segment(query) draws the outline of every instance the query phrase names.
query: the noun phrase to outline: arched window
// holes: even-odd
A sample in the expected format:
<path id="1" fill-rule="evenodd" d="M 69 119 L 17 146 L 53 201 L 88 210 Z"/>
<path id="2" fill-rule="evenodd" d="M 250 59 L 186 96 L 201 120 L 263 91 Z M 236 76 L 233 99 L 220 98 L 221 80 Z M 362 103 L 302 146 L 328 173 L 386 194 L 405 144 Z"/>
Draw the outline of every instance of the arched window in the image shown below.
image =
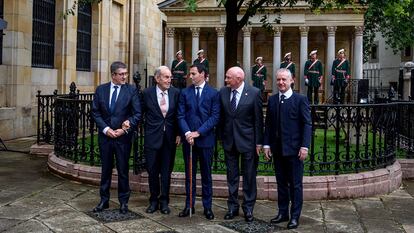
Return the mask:
<path id="1" fill-rule="evenodd" d="M 77 42 L 76 65 L 76 69 L 80 71 L 91 71 L 91 41 L 92 19 L 92 13 L 91 4 L 82 4 L 84 5 L 79 5 L 78 12 L 77 36 Z"/>
<path id="2" fill-rule="evenodd" d="M 54 66 L 54 53 L 55 31 L 55 0 L 33 0 L 33 19 L 32 42 L 32 67 L 53 68 Z"/>

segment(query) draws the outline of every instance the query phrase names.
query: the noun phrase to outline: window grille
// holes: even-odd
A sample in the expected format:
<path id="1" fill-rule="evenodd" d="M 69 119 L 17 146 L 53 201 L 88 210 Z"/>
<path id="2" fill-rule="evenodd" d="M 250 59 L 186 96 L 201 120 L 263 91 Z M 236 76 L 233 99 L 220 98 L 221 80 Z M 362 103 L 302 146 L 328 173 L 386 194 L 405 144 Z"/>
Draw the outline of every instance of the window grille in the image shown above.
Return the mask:
<path id="1" fill-rule="evenodd" d="M 33 21 L 32 44 L 32 67 L 50 68 L 54 68 L 54 53 L 55 31 L 55 0 L 33 0 Z"/>
<path id="2" fill-rule="evenodd" d="M 77 39 L 76 67 L 78 71 L 91 71 L 91 41 L 92 19 L 92 11 L 91 4 L 84 4 L 80 5 L 79 4 L 78 13 L 77 37 Z"/>

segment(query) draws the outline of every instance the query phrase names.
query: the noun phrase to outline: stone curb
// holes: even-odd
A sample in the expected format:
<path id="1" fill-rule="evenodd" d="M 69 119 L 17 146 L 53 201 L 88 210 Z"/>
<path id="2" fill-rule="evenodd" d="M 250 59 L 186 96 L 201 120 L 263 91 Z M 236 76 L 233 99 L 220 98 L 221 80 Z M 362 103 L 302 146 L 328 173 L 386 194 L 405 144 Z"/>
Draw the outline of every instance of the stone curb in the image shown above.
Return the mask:
<path id="1" fill-rule="evenodd" d="M 399 188 L 402 181 L 402 171 L 400 163 L 397 160 L 394 164 L 381 169 L 353 174 L 305 177 L 303 179 L 304 200 L 316 200 L 331 199 L 354 198 L 367 197 L 389 193 Z M 75 164 L 71 161 L 69 161 L 59 158 L 52 151 L 48 158 L 48 167 L 54 173 L 69 179 L 91 184 L 99 185 L 100 181 L 100 167 L 96 167 L 80 164 Z M 257 176 L 257 199 L 277 200 L 277 184 L 274 176 Z M 136 175 L 130 170 L 130 185 L 132 190 L 140 192 L 148 192 L 148 176 L 146 172 Z M 213 197 L 228 197 L 226 175 L 213 175 Z M 185 194 L 185 175 L 181 172 L 174 172 L 171 177 L 171 184 L 170 193 L 179 194 Z M 116 169 L 113 169 L 112 187 L 116 188 L 117 182 L 117 174 Z M 197 193 L 201 193 L 201 177 L 198 173 L 197 178 Z M 239 194 L 242 195 L 242 178 L 241 176 Z"/>

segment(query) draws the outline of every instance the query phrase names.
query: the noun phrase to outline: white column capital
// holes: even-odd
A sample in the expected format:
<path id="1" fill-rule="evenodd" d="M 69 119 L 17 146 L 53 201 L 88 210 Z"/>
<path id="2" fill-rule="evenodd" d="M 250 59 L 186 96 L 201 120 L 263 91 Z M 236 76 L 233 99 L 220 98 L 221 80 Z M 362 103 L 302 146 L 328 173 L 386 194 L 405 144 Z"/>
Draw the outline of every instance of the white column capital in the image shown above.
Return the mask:
<path id="1" fill-rule="evenodd" d="M 355 36 L 363 36 L 364 26 L 355 26 Z"/>
<path id="2" fill-rule="evenodd" d="M 216 27 L 217 36 L 220 37 L 224 37 L 225 35 L 225 27 Z"/>
<path id="3" fill-rule="evenodd" d="M 300 33 L 301 37 L 307 37 L 308 35 L 309 30 L 309 26 L 299 26 Z"/>
<path id="4" fill-rule="evenodd" d="M 242 29 L 243 33 L 243 37 L 250 37 L 251 35 L 252 27 L 246 26 L 245 25 Z"/>
<path id="5" fill-rule="evenodd" d="M 200 28 L 198 27 L 191 27 L 190 29 L 192 33 L 192 37 L 199 37 L 200 33 Z"/>
<path id="6" fill-rule="evenodd" d="M 281 26 L 273 26 L 274 33 L 273 34 L 274 37 L 281 37 L 281 33 L 283 29 L 283 27 Z"/>
<path id="7" fill-rule="evenodd" d="M 335 36 L 335 31 L 336 33 L 337 27 L 335 26 L 327 26 L 326 28 L 328 33 L 328 37 L 333 36 Z"/>
<path id="8" fill-rule="evenodd" d="M 171 27 L 168 27 L 166 28 L 167 32 L 167 37 L 174 37 L 175 33 L 175 28 Z"/>

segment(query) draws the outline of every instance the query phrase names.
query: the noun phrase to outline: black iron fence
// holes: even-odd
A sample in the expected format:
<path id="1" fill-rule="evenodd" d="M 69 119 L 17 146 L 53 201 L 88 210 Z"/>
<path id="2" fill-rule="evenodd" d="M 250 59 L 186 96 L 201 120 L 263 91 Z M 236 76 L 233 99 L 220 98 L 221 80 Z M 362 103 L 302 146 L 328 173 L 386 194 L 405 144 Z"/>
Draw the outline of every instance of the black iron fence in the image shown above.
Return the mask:
<path id="1" fill-rule="evenodd" d="M 319 175 L 351 173 L 382 168 L 393 163 L 397 156 L 409 158 L 414 158 L 414 102 L 397 102 L 393 103 L 344 105 L 319 105 L 311 106 L 312 116 L 312 139 L 308 157 L 305 162 L 305 172 L 309 175 Z M 38 141 L 54 144 L 56 155 L 73 161 L 77 163 L 86 163 L 92 165 L 100 165 L 97 137 L 98 131 L 91 115 L 92 94 L 80 94 L 73 83 L 70 94 L 60 95 L 56 92 L 52 95 L 38 95 L 39 110 L 38 121 Z M 134 133 L 133 151 L 131 157 L 131 168 L 137 173 L 145 168 L 145 161 L 143 151 L 144 138 L 142 124 Z M 213 161 L 213 171 L 220 173 L 225 173 L 224 153 L 221 146 L 221 142 L 217 140 Z M 273 163 L 264 160 L 261 155 L 258 164 L 258 172 L 262 174 L 273 174 Z M 180 147 L 177 152 L 176 166 L 184 166 Z"/>

